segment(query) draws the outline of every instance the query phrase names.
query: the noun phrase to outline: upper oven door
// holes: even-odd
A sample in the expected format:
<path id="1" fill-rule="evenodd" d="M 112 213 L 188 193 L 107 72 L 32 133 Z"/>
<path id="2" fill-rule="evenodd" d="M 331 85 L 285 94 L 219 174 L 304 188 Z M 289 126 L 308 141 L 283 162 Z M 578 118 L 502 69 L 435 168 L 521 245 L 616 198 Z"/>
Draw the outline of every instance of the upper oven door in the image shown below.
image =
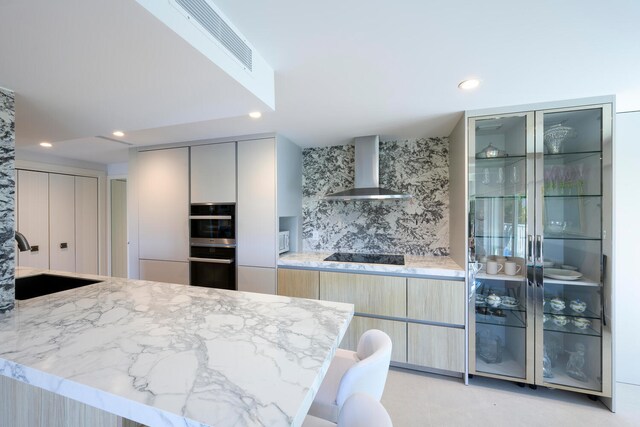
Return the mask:
<path id="1" fill-rule="evenodd" d="M 190 217 L 190 235 L 192 243 L 196 241 L 202 244 L 235 244 L 235 205 L 215 205 L 204 204 L 200 205 L 192 205 Z"/>

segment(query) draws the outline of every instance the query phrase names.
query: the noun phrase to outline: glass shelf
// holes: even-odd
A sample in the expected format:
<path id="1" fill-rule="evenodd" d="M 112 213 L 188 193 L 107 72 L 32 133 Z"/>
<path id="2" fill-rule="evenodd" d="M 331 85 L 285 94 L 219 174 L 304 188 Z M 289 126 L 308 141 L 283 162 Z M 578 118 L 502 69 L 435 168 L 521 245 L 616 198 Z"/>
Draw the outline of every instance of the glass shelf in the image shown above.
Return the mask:
<path id="1" fill-rule="evenodd" d="M 481 271 L 476 274 L 475 278 L 478 280 L 506 281 L 515 282 L 520 282 L 525 280 L 525 276 L 521 274 L 515 275 L 498 274 L 492 275 L 485 273 Z"/>
<path id="2" fill-rule="evenodd" d="M 579 318 L 600 319 L 600 315 L 590 310 L 586 310 L 582 313 L 576 312 L 569 308 L 568 307 L 564 309 L 559 311 L 555 311 L 550 308 L 548 302 L 544 304 L 543 313 L 549 316 L 557 315 L 561 315 L 572 318 Z"/>
<path id="3" fill-rule="evenodd" d="M 566 334 L 586 335 L 589 336 L 600 337 L 601 335 L 600 330 L 592 327 L 588 327 L 584 329 L 580 329 L 570 324 L 563 326 L 556 325 L 550 320 L 544 323 L 544 331 L 555 332 Z"/>
<path id="4" fill-rule="evenodd" d="M 524 320 L 524 316 L 521 312 L 504 309 L 488 309 L 488 314 L 483 314 L 477 310 L 485 308 L 485 307 L 476 306 L 476 323 L 519 328 L 525 328 L 526 324 Z M 494 314 L 499 310 L 502 310 L 502 316 Z"/>
<path id="5" fill-rule="evenodd" d="M 582 156 L 574 160 L 579 160 L 582 158 L 588 157 L 592 155 L 601 155 L 602 153 L 600 150 L 596 151 L 592 151 L 586 150 L 588 151 L 575 151 L 559 153 L 544 153 L 545 158 L 562 158 L 572 156 Z"/>
<path id="6" fill-rule="evenodd" d="M 581 198 L 598 197 L 602 197 L 602 195 L 600 194 L 585 194 L 581 195 L 544 195 L 545 198 Z"/>
<path id="7" fill-rule="evenodd" d="M 477 200 L 486 200 L 507 199 L 522 199 L 526 198 L 526 195 L 522 194 L 513 194 L 515 195 L 510 195 L 490 196 L 475 196 L 474 198 Z"/>
<path id="8" fill-rule="evenodd" d="M 571 286 L 592 287 L 600 287 L 603 285 L 599 282 L 597 282 L 584 277 L 578 280 L 572 280 L 574 281 L 566 280 L 561 280 L 544 277 L 544 284 L 550 284 L 567 285 Z"/>
<path id="9" fill-rule="evenodd" d="M 600 241 L 603 239 L 599 238 L 587 237 L 583 237 L 572 235 L 559 235 L 545 234 L 544 238 L 550 240 L 577 240 L 596 241 Z M 480 236 L 475 236 L 478 237 Z"/>

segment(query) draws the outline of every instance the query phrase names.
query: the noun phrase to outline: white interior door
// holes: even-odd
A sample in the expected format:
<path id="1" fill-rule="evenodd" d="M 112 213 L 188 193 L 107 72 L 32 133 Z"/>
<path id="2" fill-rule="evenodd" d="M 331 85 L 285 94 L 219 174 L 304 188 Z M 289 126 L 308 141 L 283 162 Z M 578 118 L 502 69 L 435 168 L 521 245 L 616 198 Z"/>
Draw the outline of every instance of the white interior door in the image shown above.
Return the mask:
<path id="1" fill-rule="evenodd" d="M 114 277 L 128 277 L 127 259 L 128 259 L 127 220 L 127 184 L 126 180 L 114 179 L 111 182 L 111 270 L 110 274 Z"/>
<path id="2" fill-rule="evenodd" d="M 76 272 L 81 273 L 98 274 L 98 189 L 97 178 L 75 176 L 75 183 L 75 262 Z"/>
<path id="3" fill-rule="evenodd" d="M 32 251 L 20 252 L 18 256 L 18 266 L 48 269 L 49 265 L 49 173 L 22 170 L 18 170 L 17 179 L 17 203 L 18 207 L 17 230 L 24 234 L 32 247 Z"/>
<path id="4" fill-rule="evenodd" d="M 50 237 L 49 241 L 50 259 L 50 269 L 64 271 L 75 272 L 76 263 L 75 248 L 75 181 L 74 176 L 69 175 L 55 174 L 51 173 L 49 177 L 49 198 L 50 202 L 49 217 L 49 225 Z"/>

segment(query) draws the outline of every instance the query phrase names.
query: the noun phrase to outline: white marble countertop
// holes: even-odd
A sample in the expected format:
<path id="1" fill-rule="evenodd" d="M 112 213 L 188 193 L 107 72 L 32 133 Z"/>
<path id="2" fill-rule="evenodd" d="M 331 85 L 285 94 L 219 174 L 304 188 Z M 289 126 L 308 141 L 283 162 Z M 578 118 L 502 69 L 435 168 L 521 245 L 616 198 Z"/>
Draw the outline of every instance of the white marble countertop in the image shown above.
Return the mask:
<path id="1" fill-rule="evenodd" d="M 100 283 L 19 302 L 13 311 L 0 315 L 0 374 L 19 380 L 150 426 L 278 426 L 301 425 L 337 347 L 353 315 L 353 305 L 153 282 L 101 277 L 80 274 L 58 273 L 77 277 L 105 279 Z M 21 277 L 41 272 L 22 268 L 16 274 Z"/>
<path id="2" fill-rule="evenodd" d="M 464 269 L 454 262 L 449 256 L 417 256 L 405 255 L 405 265 L 396 265 L 323 261 L 332 254 L 328 252 L 293 252 L 280 255 L 277 266 L 282 267 L 302 268 L 337 271 L 384 274 L 406 276 L 412 276 L 439 277 L 464 279 L 465 275 Z"/>

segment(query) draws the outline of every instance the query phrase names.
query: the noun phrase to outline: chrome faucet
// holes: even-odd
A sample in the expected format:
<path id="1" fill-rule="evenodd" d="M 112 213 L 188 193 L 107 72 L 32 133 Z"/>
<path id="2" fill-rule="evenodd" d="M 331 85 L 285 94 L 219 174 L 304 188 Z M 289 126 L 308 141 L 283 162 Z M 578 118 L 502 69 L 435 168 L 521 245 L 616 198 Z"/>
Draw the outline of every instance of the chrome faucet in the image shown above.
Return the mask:
<path id="1" fill-rule="evenodd" d="M 21 252 L 26 251 L 30 251 L 31 247 L 26 238 L 23 234 L 17 231 L 15 231 L 15 238 L 18 244 L 18 247 Z"/>

